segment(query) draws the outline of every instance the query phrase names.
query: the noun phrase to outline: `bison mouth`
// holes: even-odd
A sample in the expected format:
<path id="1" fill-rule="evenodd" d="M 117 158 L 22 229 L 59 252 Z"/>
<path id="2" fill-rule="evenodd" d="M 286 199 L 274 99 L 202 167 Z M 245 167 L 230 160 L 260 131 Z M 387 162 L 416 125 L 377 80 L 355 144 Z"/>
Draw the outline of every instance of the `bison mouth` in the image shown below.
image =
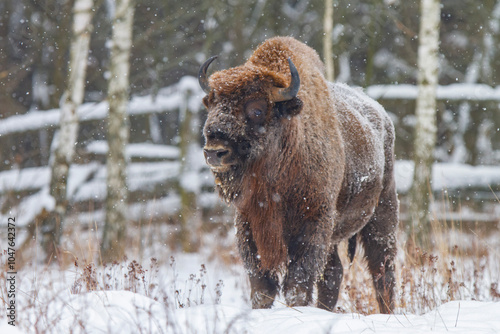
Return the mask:
<path id="1" fill-rule="evenodd" d="M 246 141 L 241 141 L 240 143 L 233 145 L 224 145 L 220 144 L 212 145 L 206 145 L 203 150 L 205 158 L 207 164 L 213 172 L 223 173 L 236 169 L 238 165 L 243 164 L 248 160 L 251 145 Z"/>
<path id="2" fill-rule="evenodd" d="M 228 203 L 237 200 L 241 185 L 240 183 L 242 174 L 250 162 L 251 146 L 249 142 L 245 140 L 239 140 L 225 143 L 210 141 L 206 144 L 203 150 L 206 162 L 215 178 L 216 189 L 219 191 L 219 195 Z"/>
<path id="3" fill-rule="evenodd" d="M 206 146 L 203 150 L 205 158 L 207 164 L 213 172 L 225 172 L 229 170 L 232 166 L 236 164 L 236 163 L 232 149 L 227 147 L 221 146 Z"/>

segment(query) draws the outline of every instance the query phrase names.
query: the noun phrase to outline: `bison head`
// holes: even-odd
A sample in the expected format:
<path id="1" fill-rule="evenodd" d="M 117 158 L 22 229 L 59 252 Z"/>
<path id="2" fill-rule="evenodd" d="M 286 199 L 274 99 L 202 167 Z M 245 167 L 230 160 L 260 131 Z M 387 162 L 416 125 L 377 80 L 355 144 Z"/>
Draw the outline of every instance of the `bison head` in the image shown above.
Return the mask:
<path id="1" fill-rule="evenodd" d="M 297 70 L 291 59 L 288 57 L 288 73 L 283 73 L 272 71 L 265 67 L 247 63 L 245 65 L 217 72 L 212 75 L 209 82 L 206 73 L 208 67 L 216 57 L 211 57 L 201 67 L 199 73 L 199 84 L 207 94 L 202 100 L 208 111 L 208 115 L 203 131 L 205 139 L 204 153 L 206 161 L 214 174 L 220 194 L 228 201 L 234 200 L 238 193 L 238 181 L 246 170 L 263 156 L 270 147 L 271 142 L 276 142 L 283 128 L 282 123 L 285 119 L 289 119 L 300 111 L 302 107 L 302 102 L 297 96 L 300 85 L 300 78 Z M 286 85 L 288 76 L 291 82 Z"/>

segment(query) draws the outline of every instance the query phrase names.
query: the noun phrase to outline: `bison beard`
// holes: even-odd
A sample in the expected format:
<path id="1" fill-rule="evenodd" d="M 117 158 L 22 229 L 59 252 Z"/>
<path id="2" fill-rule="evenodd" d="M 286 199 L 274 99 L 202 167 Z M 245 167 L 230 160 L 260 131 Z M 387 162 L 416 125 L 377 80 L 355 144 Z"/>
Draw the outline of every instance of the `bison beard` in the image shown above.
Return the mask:
<path id="1" fill-rule="evenodd" d="M 206 71 L 214 57 L 208 60 L 200 69 L 200 84 L 207 94 L 203 101 L 208 110 L 204 131 L 206 142 L 204 150 L 206 160 L 215 177 L 216 187 L 223 199 L 235 206 L 238 247 L 250 277 L 252 306 L 256 308 L 270 308 L 281 286 L 287 302 L 290 306 L 305 305 L 311 303 L 314 284 L 318 286 L 318 307 L 333 310 L 336 304 L 343 273 L 342 264 L 337 252 L 339 242 L 349 239 L 350 253 L 354 249 L 356 238 L 364 246 L 368 267 L 372 276 L 381 312 L 388 313 L 394 309 L 394 259 L 396 252 L 396 230 L 398 222 L 398 203 L 394 181 L 394 128 L 383 108 L 361 92 L 340 84 L 330 84 L 324 78 L 323 65 L 315 51 L 291 37 L 277 37 L 262 43 L 244 65 L 214 73 L 207 80 Z"/>

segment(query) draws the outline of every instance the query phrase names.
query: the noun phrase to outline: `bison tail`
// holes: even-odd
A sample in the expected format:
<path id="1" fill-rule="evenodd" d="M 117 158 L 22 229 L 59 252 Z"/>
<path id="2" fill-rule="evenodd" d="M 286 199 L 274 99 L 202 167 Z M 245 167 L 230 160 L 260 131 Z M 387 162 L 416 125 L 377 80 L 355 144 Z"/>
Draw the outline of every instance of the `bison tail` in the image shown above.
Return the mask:
<path id="1" fill-rule="evenodd" d="M 355 254 L 356 250 L 357 240 L 357 234 L 354 234 L 348 241 L 348 254 L 350 262 L 350 264 L 352 264 Z"/>

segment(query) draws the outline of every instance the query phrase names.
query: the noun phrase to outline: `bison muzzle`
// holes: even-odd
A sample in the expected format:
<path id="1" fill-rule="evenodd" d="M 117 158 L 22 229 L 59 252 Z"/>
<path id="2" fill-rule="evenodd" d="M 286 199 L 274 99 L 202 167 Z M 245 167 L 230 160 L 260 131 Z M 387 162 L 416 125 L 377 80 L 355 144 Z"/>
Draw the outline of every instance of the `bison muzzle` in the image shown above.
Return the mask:
<path id="1" fill-rule="evenodd" d="M 207 68 L 216 57 L 211 58 L 200 68 L 199 77 L 200 85 L 207 94 L 202 100 L 208 111 L 203 133 L 206 141 L 204 151 L 206 161 L 215 177 L 216 188 L 220 196 L 235 207 L 238 248 L 250 277 L 252 308 L 270 308 L 280 287 L 289 306 L 303 306 L 312 302 L 313 288 L 316 283 L 318 292 L 317 307 L 333 310 L 337 301 L 343 274 L 342 264 L 337 252 L 339 242 L 349 239 L 351 254 L 357 239 L 364 247 L 368 267 L 372 276 L 381 312 L 390 313 L 394 307 L 396 232 L 398 221 L 398 203 L 394 179 L 394 126 L 382 107 L 359 90 L 325 80 L 323 64 L 314 50 L 290 37 L 276 37 L 262 43 L 244 65 L 216 72 L 207 79 Z"/>

